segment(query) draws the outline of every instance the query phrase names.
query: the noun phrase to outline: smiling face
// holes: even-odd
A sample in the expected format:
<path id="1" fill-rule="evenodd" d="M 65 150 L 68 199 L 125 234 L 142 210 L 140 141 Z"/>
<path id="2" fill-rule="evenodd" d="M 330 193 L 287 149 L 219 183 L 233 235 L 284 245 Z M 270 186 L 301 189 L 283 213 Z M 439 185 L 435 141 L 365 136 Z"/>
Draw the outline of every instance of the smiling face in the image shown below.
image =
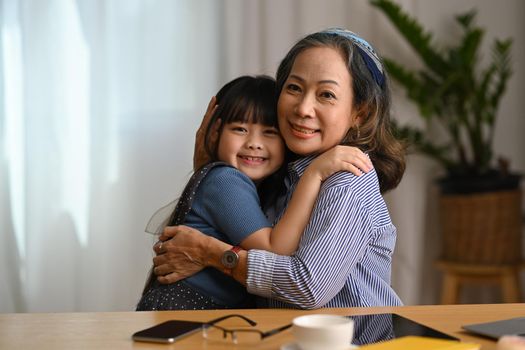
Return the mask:
<path id="1" fill-rule="evenodd" d="M 218 149 L 218 158 L 223 161 L 233 166 L 245 174 L 256 183 L 262 180 L 272 174 L 279 169 L 284 160 L 284 143 L 278 131 L 275 127 L 265 125 L 258 123 L 254 123 L 233 122 L 224 125 L 220 137 Z"/>
<path id="2" fill-rule="evenodd" d="M 356 120 L 352 107 L 353 97 L 351 76 L 342 55 L 335 49 L 328 47 L 313 47 L 305 50 L 298 55 L 285 82 L 278 101 L 278 109 L 279 127 L 282 135 L 291 151 L 302 156 L 321 153 L 340 143 Z"/>

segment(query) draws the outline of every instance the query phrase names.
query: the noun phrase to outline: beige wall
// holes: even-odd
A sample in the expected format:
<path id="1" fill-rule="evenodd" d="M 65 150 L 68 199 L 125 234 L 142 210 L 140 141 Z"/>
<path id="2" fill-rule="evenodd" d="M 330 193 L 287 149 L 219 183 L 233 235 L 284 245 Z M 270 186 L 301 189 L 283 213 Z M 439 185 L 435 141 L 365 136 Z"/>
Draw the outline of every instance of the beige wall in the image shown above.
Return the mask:
<path id="1" fill-rule="evenodd" d="M 272 73 L 289 46 L 302 34 L 329 26 L 343 26 L 360 34 L 373 43 L 381 54 L 412 64 L 416 67 L 420 64 L 409 47 L 382 14 L 365 1 L 320 1 L 276 0 L 263 2 L 226 1 L 227 6 L 236 11 L 226 31 L 225 40 L 230 44 L 230 38 L 236 38 L 235 42 L 248 41 L 246 57 L 242 51 L 237 51 L 243 58 L 231 59 L 228 72 L 229 77 L 240 73 L 259 72 Z M 454 42 L 454 37 L 461 31 L 452 20 L 454 15 L 476 7 L 478 12 L 477 22 L 487 30 L 483 48 L 485 57 L 489 56 L 487 49 L 494 37 L 502 38 L 514 37 L 513 51 L 514 73 L 501 104 L 495 140 L 495 152 L 511 158 L 512 170 L 525 173 L 525 120 L 523 116 L 525 83 L 525 20 L 525 2 L 518 0 L 495 1 L 489 0 L 443 0 L 439 1 L 399 0 L 400 4 L 435 34 L 435 40 L 444 45 Z M 439 242 L 436 200 L 436 189 L 431 182 L 441 169 L 434 163 L 419 155 L 413 155 L 408 158 L 407 171 L 400 186 L 386 196 L 393 219 L 398 229 L 398 239 L 393 270 L 393 284 L 406 304 L 437 303 L 441 275 L 434 270 L 433 263 L 439 252 Z M 394 109 L 396 118 L 401 121 L 422 124 L 417 111 L 394 86 Z M 497 295 L 478 295 L 475 290 L 466 301 L 497 301 Z M 239 27 L 251 21 L 253 15 L 261 31 L 250 31 L 240 34 Z M 230 49 L 227 56 L 236 50 Z"/>

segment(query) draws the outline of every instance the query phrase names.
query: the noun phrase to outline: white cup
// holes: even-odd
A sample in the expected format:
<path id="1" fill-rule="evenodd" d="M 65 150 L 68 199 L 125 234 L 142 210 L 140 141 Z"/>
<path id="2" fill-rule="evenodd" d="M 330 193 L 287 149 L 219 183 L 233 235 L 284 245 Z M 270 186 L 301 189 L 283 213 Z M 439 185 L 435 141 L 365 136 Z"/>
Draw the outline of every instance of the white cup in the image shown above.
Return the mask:
<path id="1" fill-rule="evenodd" d="M 350 348 L 354 329 L 354 320 L 343 316 L 323 314 L 312 314 L 298 317 L 293 320 L 292 333 L 298 346 L 303 350 L 347 350 Z"/>

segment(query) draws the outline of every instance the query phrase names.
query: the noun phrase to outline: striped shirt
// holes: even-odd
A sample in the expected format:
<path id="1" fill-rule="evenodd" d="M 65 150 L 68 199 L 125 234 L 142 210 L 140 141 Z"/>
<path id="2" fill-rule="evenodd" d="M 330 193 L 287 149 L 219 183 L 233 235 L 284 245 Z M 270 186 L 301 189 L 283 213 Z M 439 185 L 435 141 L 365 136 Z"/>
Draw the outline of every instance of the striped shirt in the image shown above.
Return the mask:
<path id="1" fill-rule="evenodd" d="M 247 288 L 250 293 L 269 298 L 269 307 L 295 307 L 309 309 L 324 307 L 358 307 L 403 305 L 390 284 L 392 254 L 396 238 L 396 229 L 392 223 L 385 203 L 380 192 L 376 171 L 372 170 L 358 177 L 348 172 L 339 172 L 326 179 L 322 185 L 308 224 L 303 234 L 297 252 L 292 256 L 282 256 L 262 250 L 249 250 L 248 255 L 248 265 Z M 301 176 L 315 157 L 307 157 L 290 164 L 287 182 L 287 204 Z"/>

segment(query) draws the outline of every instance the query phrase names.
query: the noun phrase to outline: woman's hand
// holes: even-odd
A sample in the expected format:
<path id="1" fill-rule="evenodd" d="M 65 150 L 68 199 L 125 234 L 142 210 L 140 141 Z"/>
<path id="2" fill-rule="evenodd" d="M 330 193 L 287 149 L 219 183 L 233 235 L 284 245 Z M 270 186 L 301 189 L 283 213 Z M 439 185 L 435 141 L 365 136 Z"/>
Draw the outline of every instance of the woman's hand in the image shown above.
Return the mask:
<path id="1" fill-rule="evenodd" d="M 196 133 L 194 151 L 194 155 L 193 160 L 194 170 L 198 169 L 210 161 L 210 159 L 205 146 L 206 142 L 205 138 L 206 130 L 211 119 L 218 105 L 216 103 L 216 98 L 217 97 L 213 96 L 210 101 L 208 105 L 207 109 L 200 126 Z M 210 140 L 208 140 L 212 145 L 211 149 L 214 149 L 213 145 L 216 141 L 216 135 L 212 133 L 210 136 Z"/>
<path id="2" fill-rule="evenodd" d="M 350 172 L 357 176 L 359 176 L 370 171 L 373 167 L 371 160 L 367 155 L 358 148 L 350 146 L 344 146 L 338 145 L 328 150 L 317 157 L 309 166 L 306 171 L 308 173 L 313 176 L 318 176 L 322 182 L 323 181 L 334 173 L 340 171 L 345 171 Z"/>
<path id="3" fill-rule="evenodd" d="M 160 238 L 160 242 L 154 246 L 154 251 L 158 254 L 153 260 L 154 272 L 159 282 L 163 284 L 167 284 L 172 283 L 193 275 L 203 269 L 206 265 L 206 248 L 210 237 L 203 234 L 197 230 L 186 226 L 167 226 Z"/>
<path id="4" fill-rule="evenodd" d="M 213 237 L 208 236 L 193 228 L 181 225 L 182 226 L 169 226 L 165 228 L 163 233 L 159 239 L 161 241 L 154 246 L 154 250 L 158 255 L 153 259 L 154 267 L 154 272 L 159 282 L 163 284 L 173 283 L 180 280 L 193 275 L 201 270 L 205 267 L 213 267 L 224 273 L 233 274 L 232 277 L 242 284 L 246 284 L 246 277 L 247 273 L 246 269 L 247 251 L 242 251 L 238 252 L 239 258 L 238 266 L 232 271 L 223 266 L 221 262 L 221 258 L 224 252 L 232 248 L 232 246 Z"/>

